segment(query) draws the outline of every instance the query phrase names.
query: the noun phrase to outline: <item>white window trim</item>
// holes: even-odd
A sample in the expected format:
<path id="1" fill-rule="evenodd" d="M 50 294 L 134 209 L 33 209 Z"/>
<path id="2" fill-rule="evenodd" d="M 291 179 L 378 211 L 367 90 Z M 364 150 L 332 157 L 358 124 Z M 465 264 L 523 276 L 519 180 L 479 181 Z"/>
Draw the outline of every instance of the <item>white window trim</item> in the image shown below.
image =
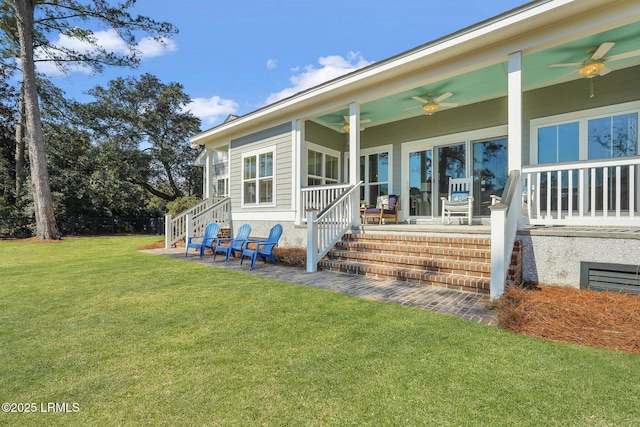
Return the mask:
<path id="1" fill-rule="evenodd" d="M 277 193 L 276 184 L 277 181 L 276 176 L 277 167 L 276 166 L 276 145 L 266 147 L 242 153 L 241 160 L 241 168 L 240 172 L 241 176 L 241 204 L 242 208 L 251 208 L 276 207 L 276 197 Z M 256 173 L 257 171 L 256 182 L 258 183 L 257 188 L 259 192 L 259 162 L 258 158 L 260 154 L 272 153 L 273 159 L 272 180 L 273 184 L 272 189 L 273 194 L 272 201 L 267 203 L 259 203 L 259 194 L 256 195 L 256 203 L 245 203 L 244 196 L 244 185 L 245 181 L 244 174 L 244 169 L 245 159 L 249 157 L 256 157 Z"/>
<path id="2" fill-rule="evenodd" d="M 587 146 L 588 128 L 587 130 L 589 120 L 595 119 L 608 116 L 619 115 L 631 113 L 638 113 L 640 119 L 640 100 L 626 103 L 612 105 L 567 113 L 535 119 L 532 119 L 530 123 L 530 164 L 534 165 L 538 165 L 538 129 L 543 127 L 554 126 L 578 122 L 579 132 L 579 160 L 588 160 Z M 637 136 L 640 144 L 640 135 Z"/>
<path id="3" fill-rule="evenodd" d="M 338 168 L 339 174 L 342 168 L 341 161 L 341 156 L 339 151 L 335 150 L 319 145 L 306 141 L 305 140 L 306 149 L 305 147 L 304 168 L 305 166 L 304 176 L 306 177 L 305 182 L 305 186 L 308 186 L 308 180 L 310 176 L 309 171 L 308 164 L 308 160 L 309 150 L 311 150 L 323 154 L 323 162 L 322 167 L 324 176 L 320 177 L 324 182 L 326 180 L 325 161 L 325 156 L 328 155 L 335 157 L 338 161 Z M 336 183 L 340 183 L 341 181 L 340 175 L 337 179 Z M 313 174 L 312 178 L 317 178 L 317 176 Z"/>

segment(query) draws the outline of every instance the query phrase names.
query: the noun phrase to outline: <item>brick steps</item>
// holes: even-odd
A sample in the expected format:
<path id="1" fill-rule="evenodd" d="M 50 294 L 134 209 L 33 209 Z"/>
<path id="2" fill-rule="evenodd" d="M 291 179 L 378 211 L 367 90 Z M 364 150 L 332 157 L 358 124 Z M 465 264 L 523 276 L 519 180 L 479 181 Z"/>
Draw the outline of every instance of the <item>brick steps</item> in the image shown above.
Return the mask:
<path id="1" fill-rule="evenodd" d="M 410 282 L 416 284 L 434 285 L 453 289 L 479 293 L 490 293 L 490 239 L 482 237 L 453 237 L 435 236 L 406 233 L 382 234 L 354 232 L 345 235 L 318 265 L 320 269 L 368 276 L 385 279 L 392 279 Z M 516 241 L 509 274 L 512 281 L 520 276 L 520 245 Z"/>

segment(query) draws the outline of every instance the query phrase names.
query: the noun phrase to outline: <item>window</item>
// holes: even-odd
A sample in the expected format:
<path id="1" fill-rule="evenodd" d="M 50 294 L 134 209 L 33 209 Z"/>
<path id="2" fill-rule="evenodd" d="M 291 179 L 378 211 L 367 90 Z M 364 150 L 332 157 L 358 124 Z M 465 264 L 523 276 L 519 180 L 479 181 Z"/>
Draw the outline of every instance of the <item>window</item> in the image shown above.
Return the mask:
<path id="1" fill-rule="evenodd" d="M 579 122 L 568 123 L 543 127 L 538 129 L 538 164 L 577 161 L 579 157 Z"/>
<path id="2" fill-rule="evenodd" d="M 307 184 L 309 186 L 323 185 L 330 184 L 334 184 L 339 182 L 339 157 L 337 151 L 336 153 L 324 152 L 321 147 L 315 145 L 313 149 L 308 149 L 307 162 L 308 173 Z"/>
<path id="3" fill-rule="evenodd" d="M 566 114 L 547 118 L 532 120 L 531 149 L 532 164 L 543 164 L 584 160 L 591 160 L 631 156 L 638 155 L 638 118 L 640 111 L 640 101 L 625 104 Z"/>
<path id="4" fill-rule="evenodd" d="M 593 159 L 632 156 L 637 154 L 638 136 L 638 113 L 632 113 L 593 119 L 588 121 L 588 158 Z"/>
<path id="5" fill-rule="evenodd" d="M 274 159 L 274 151 L 271 149 L 261 152 L 255 153 L 246 153 L 243 157 L 243 205 L 260 204 L 274 204 L 274 173 L 273 169 Z"/>
<path id="6" fill-rule="evenodd" d="M 216 195 L 219 196 L 226 196 L 228 195 L 226 190 L 228 186 L 228 179 L 225 178 L 221 178 L 216 180 Z"/>
<path id="7" fill-rule="evenodd" d="M 576 112 L 548 118 L 532 120 L 532 164 L 538 164 L 606 159 L 633 156 L 638 155 L 638 119 L 640 111 L 640 102 L 629 103 Z M 629 209 L 629 198 L 628 191 L 632 188 L 631 183 L 637 178 L 629 175 L 629 170 L 624 167 L 619 175 L 614 168 L 610 168 L 606 174 L 601 170 L 597 170 L 594 176 L 588 174 L 585 185 L 595 190 L 595 210 L 605 209 L 603 199 L 607 188 L 607 208 L 625 210 Z M 558 192 L 558 182 L 562 182 L 561 198 L 551 197 L 551 209 L 568 209 L 570 199 L 575 210 L 579 205 L 578 194 L 579 176 L 575 169 L 570 177 L 566 170 L 551 176 L 550 188 L 554 195 Z M 540 193 L 541 209 L 546 209 L 547 175 L 542 175 Z M 621 190 L 619 205 L 614 189 L 619 182 Z M 572 187 L 567 186 L 570 178 L 572 182 Z"/>

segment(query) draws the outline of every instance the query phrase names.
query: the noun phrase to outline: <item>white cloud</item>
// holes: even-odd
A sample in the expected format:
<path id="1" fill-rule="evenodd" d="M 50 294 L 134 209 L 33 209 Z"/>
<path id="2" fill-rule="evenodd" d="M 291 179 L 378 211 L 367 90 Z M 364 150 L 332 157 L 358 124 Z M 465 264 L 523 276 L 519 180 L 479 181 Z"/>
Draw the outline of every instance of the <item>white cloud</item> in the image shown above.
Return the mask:
<path id="1" fill-rule="evenodd" d="M 140 51 L 142 58 L 148 58 L 160 56 L 164 55 L 167 52 L 173 52 L 177 50 L 177 44 L 173 40 L 163 37 L 157 40 L 151 37 L 144 37 L 137 45 L 137 49 Z"/>
<path id="2" fill-rule="evenodd" d="M 177 50 L 177 44 L 172 40 L 167 38 L 163 38 L 156 40 L 151 37 L 144 37 L 136 46 L 138 56 L 142 59 L 160 56 Z M 114 29 L 94 32 L 92 36 L 96 43 L 107 51 L 112 53 L 121 54 L 129 54 L 130 52 L 125 42 Z M 91 52 L 94 48 L 91 44 L 68 36 L 64 34 L 60 34 L 57 38 L 51 41 L 52 46 L 61 47 L 74 50 L 83 53 Z M 38 71 L 50 76 L 63 75 L 64 73 L 58 69 L 53 63 L 47 62 L 37 62 Z M 80 63 L 76 64 L 67 64 L 68 72 L 80 72 L 86 74 L 91 74 L 91 69 L 83 64 Z M 37 49 L 34 53 L 36 58 L 40 60 L 46 59 L 50 57 L 43 49 Z"/>
<path id="3" fill-rule="evenodd" d="M 278 61 L 274 59 L 268 59 L 267 62 L 266 66 L 268 70 L 274 69 L 278 67 Z"/>
<path id="4" fill-rule="evenodd" d="M 191 111 L 194 116 L 201 118 L 203 125 L 212 125 L 222 120 L 230 114 L 235 114 L 238 109 L 238 104 L 231 100 L 222 99 L 218 96 L 214 96 L 210 98 L 198 98 L 192 99 L 191 103 L 184 107 L 184 111 Z"/>
<path id="5" fill-rule="evenodd" d="M 359 52 L 349 52 L 346 58 L 336 55 L 325 56 L 318 59 L 319 69 L 312 65 L 308 65 L 302 68 L 301 72 L 290 77 L 290 81 L 292 86 L 269 96 L 266 103 L 270 104 L 293 95 L 299 92 L 333 79 L 373 63 L 365 60 Z M 295 67 L 291 72 L 298 72 L 301 68 Z"/>

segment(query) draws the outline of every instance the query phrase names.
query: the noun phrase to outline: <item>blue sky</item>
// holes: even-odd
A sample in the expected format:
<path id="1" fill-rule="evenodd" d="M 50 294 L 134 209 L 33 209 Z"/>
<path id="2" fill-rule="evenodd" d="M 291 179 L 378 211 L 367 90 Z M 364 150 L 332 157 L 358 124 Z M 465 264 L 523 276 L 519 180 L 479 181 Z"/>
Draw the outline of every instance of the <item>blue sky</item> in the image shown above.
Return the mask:
<path id="1" fill-rule="evenodd" d="M 83 92 L 97 85 L 105 85 L 110 79 L 149 73 L 156 75 L 165 83 L 179 82 L 194 102 L 187 107 L 202 120 L 202 130 L 220 124 L 229 114 L 242 115 L 282 98 L 361 67 L 390 57 L 527 3 L 523 0 L 447 0 L 378 0 L 374 1 L 300 0 L 138 0 L 134 12 L 161 21 L 172 22 L 180 31 L 162 46 L 140 39 L 143 61 L 138 69 L 111 68 L 101 75 L 91 75 L 81 68 L 62 76 L 52 70 L 43 69 L 68 96 L 83 101 L 90 100 Z M 103 43 L 118 51 L 121 46 L 114 34 L 103 27 L 95 34 Z M 62 37 L 54 42 L 66 43 Z"/>

